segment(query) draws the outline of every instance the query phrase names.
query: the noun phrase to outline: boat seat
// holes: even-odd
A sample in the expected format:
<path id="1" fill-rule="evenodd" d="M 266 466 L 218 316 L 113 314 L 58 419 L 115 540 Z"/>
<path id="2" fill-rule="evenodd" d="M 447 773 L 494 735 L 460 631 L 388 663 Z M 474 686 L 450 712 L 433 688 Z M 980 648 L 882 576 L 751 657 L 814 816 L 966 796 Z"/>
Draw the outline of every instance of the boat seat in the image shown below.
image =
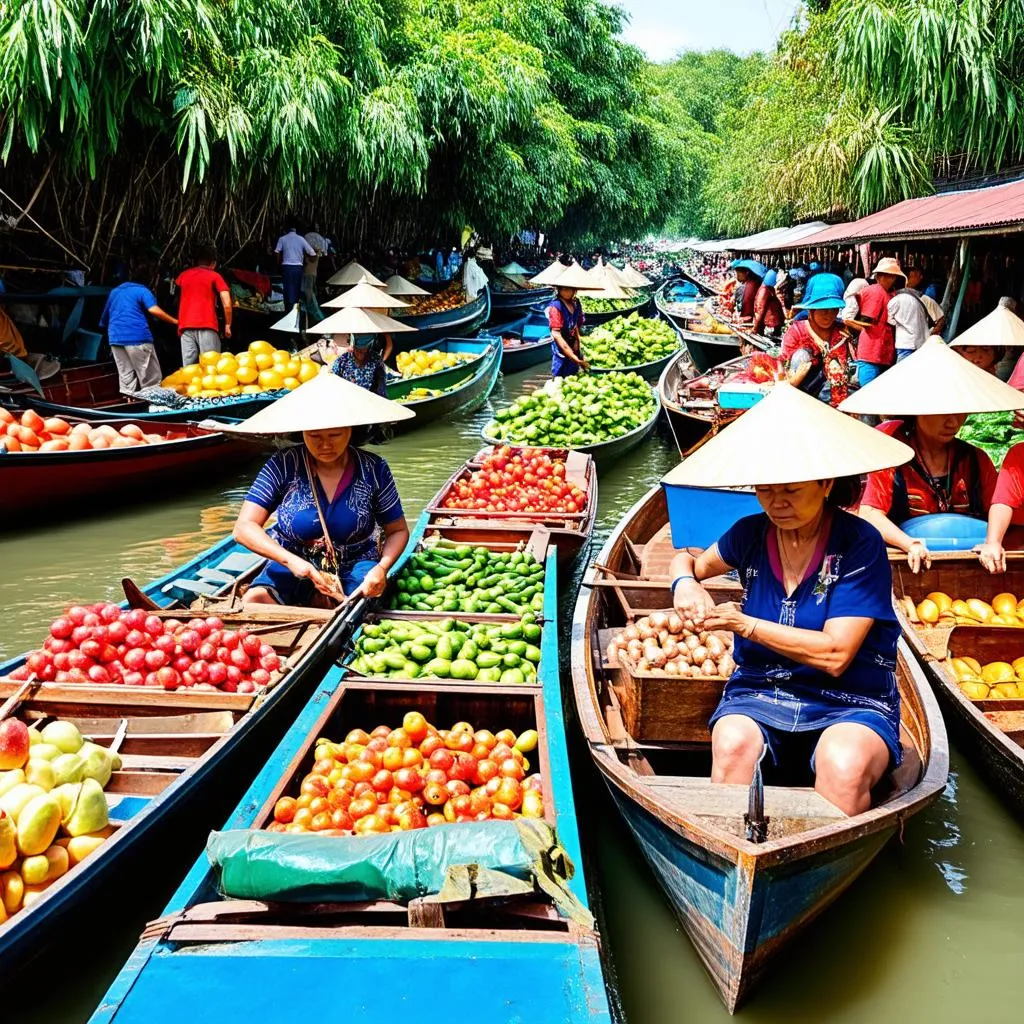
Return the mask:
<path id="1" fill-rule="evenodd" d="M 235 582 L 237 575 L 214 568 L 200 568 L 196 574 L 199 579 L 218 584 L 229 584 Z"/>
<path id="2" fill-rule="evenodd" d="M 170 582 L 161 589 L 164 594 L 179 590 L 198 596 L 217 596 L 219 588 L 200 580 L 195 580 L 180 578 Z"/>
<path id="3" fill-rule="evenodd" d="M 653 776 L 643 778 L 643 786 L 649 786 L 657 795 L 658 799 L 680 815 L 688 816 L 697 815 L 741 819 L 748 809 L 749 787 L 744 785 L 713 783 L 707 779 L 677 776 Z M 764 790 L 765 814 L 774 819 L 827 820 L 839 820 L 847 817 L 844 812 L 818 794 L 813 788 L 766 786 Z"/>
<path id="4" fill-rule="evenodd" d="M 240 574 L 249 570 L 264 560 L 262 556 L 246 551 L 238 551 L 230 554 L 217 564 L 216 568 L 224 572 Z"/>

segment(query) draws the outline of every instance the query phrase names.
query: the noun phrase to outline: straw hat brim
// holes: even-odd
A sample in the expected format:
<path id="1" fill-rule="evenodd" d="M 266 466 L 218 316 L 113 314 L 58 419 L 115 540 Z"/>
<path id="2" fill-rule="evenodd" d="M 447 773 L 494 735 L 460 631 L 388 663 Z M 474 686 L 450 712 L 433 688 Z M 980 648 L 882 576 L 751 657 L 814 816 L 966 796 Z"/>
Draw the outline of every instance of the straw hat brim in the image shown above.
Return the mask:
<path id="1" fill-rule="evenodd" d="M 840 406 L 841 411 L 859 415 L 867 414 L 893 416 L 964 414 L 1014 410 L 1024 408 L 1024 394 L 1010 387 L 991 374 L 969 362 L 937 338 L 932 338 L 910 356 L 898 362 L 858 391 L 849 396 Z"/>
<path id="2" fill-rule="evenodd" d="M 580 291 L 591 292 L 603 290 L 603 285 L 597 282 L 590 276 L 590 272 L 586 271 L 577 263 L 573 263 L 560 274 L 554 282 L 555 288 L 570 288 Z"/>
<path id="3" fill-rule="evenodd" d="M 1000 304 L 990 313 L 949 343 L 952 348 L 968 346 L 1012 347 L 1024 347 L 1024 322 L 1010 310 Z"/>
<path id="4" fill-rule="evenodd" d="M 394 333 L 415 331 L 416 328 L 387 316 L 357 307 L 350 307 L 341 310 L 308 329 L 311 334 L 371 334 Z"/>
<path id="5" fill-rule="evenodd" d="M 355 261 L 352 261 L 328 279 L 327 284 L 331 286 L 343 286 L 354 285 L 365 279 L 371 286 L 384 288 L 384 282 L 379 279 Z"/>
<path id="6" fill-rule="evenodd" d="M 429 292 L 403 277 L 399 275 L 392 275 L 385 284 L 385 290 L 389 295 L 400 296 L 419 296 L 428 295 Z"/>
<path id="7" fill-rule="evenodd" d="M 779 382 L 758 403 L 691 454 L 664 477 L 664 483 L 696 487 L 733 487 L 786 484 L 858 475 L 906 464 L 913 456 L 912 448 L 804 393 L 788 383 Z"/>
<path id="8" fill-rule="evenodd" d="M 301 328 L 299 324 L 300 314 L 298 308 L 293 308 L 280 319 L 271 325 L 271 330 L 292 333 L 301 333 Z"/>
<path id="9" fill-rule="evenodd" d="M 272 435 L 378 424 L 413 418 L 413 411 L 354 384 L 328 371 L 323 371 L 318 375 L 238 424 L 218 424 L 218 429 L 231 433 L 254 435 Z"/>
<path id="10" fill-rule="evenodd" d="M 653 282 L 643 274 L 636 270 L 631 264 L 626 263 L 623 269 L 620 273 L 624 278 L 629 287 L 649 287 Z"/>
<path id="11" fill-rule="evenodd" d="M 554 285 L 558 279 L 568 268 L 558 260 L 556 260 L 537 275 L 530 279 L 532 284 L 539 285 Z"/>
<path id="12" fill-rule="evenodd" d="M 408 303 L 368 283 L 364 280 L 341 294 L 323 303 L 323 307 L 338 308 L 388 309 L 408 307 Z"/>

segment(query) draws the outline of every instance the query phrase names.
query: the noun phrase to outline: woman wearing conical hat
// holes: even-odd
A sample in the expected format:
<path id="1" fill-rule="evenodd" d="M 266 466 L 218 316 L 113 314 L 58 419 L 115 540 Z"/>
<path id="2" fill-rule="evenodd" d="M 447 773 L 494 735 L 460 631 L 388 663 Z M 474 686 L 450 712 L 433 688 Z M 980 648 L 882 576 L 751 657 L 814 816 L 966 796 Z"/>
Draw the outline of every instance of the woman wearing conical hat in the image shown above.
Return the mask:
<path id="1" fill-rule="evenodd" d="M 733 631 L 735 669 L 712 716 L 712 782 L 748 784 L 762 755 L 784 772 L 812 774 L 817 792 L 851 816 L 870 807 L 872 787 L 900 760 L 899 699 L 894 670 L 899 629 L 891 599 L 891 573 L 883 540 L 872 526 L 845 509 L 856 502 L 860 474 L 900 464 L 912 456 L 911 449 L 782 382 L 757 405 L 691 455 L 666 477 L 666 483 L 698 487 L 753 486 L 763 512 L 740 520 L 698 558 L 680 551 L 671 564 L 673 601 L 678 614 L 709 630 Z M 736 570 L 743 585 L 742 602 L 716 605 L 700 582 Z"/>
<path id="2" fill-rule="evenodd" d="M 301 441 L 276 453 L 263 467 L 246 495 L 234 529 L 234 539 L 269 560 L 242 599 L 247 604 L 309 605 L 321 595 L 336 601 L 359 592 L 371 598 L 384 592 L 387 572 L 401 554 L 410 535 L 392 472 L 383 457 L 358 447 L 369 426 L 411 417 L 411 411 L 325 371 L 230 430 L 243 434 L 301 435 Z M 271 528 L 266 525 L 272 513 L 277 519 Z"/>
<path id="3" fill-rule="evenodd" d="M 989 454 L 957 437 L 969 414 L 1024 408 L 1024 395 L 961 357 L 940 339 L 934 338 L 847 399 L 840 407 L 843 412 L 889 416 L 877 429 L 911 446 L 915 457 L 906 465 L 869 474 L 859 514 L 878 528 L 888 545 L 905 552 L 910 569 L 915 573 L 931 564 L 931 553 L 925 540 L 912 536 L 903 528 L 911 521 L 929 515 L 952 513 L 979 519 L 987 518 L 998 476 Z"/>

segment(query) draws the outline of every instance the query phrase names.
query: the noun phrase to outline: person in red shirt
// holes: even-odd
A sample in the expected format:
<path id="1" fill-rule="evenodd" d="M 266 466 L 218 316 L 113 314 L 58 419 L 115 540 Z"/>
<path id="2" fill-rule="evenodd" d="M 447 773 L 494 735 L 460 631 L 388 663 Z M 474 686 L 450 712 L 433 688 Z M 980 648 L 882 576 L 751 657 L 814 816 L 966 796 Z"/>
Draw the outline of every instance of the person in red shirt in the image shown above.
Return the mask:
<path id="1" fill-rule="evenodd" d="M 183 367 L 198 363 L 200 353 L 221 350 L 217 305 L 218 299 L 224 312 L 224 337 L 231 338 L 232 307 L 229 286 L 216 270 L 217 256 L 216 248 L 211 243 L 199 247 L 196 256 L 197 265 L 181 273 L 175 281 L 180 291 L 178 328 L 181 344 Z"/>
<path id="2" fill-rule="evenodd" d="M 880 260 L 874 271 L 875 282 L 862 290 L 858 296 L 860 313 L 854 325 L 862 328 L 857 345 L 857 373 L 859 386 L 863 387 L 896 362 L 894 330 L 888 321 L 888 304 L 897 286 L 902 287 L 906 286 L 906 277 L 895 258 L 885 258 Z"/>
<path id="3" fill-rule="evenodd" d="M 913 460 L 902 467 L 869 473 L 859 515 L 876 526 L 886 543 L 907 553 L 909 567 L 914 573 L 930 565 L 931 557 L 925 542 L 907 535 L 899 525 L 915 517 L 946 512 L 981 518 L 988 516 L 996 486 L 997 472 L 987 453 L 955 437 L 967 419 L 966 414 L 956 413 L 918 416 L 884 422 L 877 429 L 911 446 L 915 453 Z"/>
<path id="4" fill-rule="evenodd" d="M 1007 533 L 1013 527 L 1024 527 L 1024 443 L 1013 446 L 1007 454 L 1000 469 L 989 512 L 986 539 L 980 550 L 979 556 L 982 564 L 990 573 L 1000 573 L 1006 570 L 1004 543 Z"/>
<path id="5" fill-rule="evenodd" d="M 736 309 L 740 319 L 746 321 L 752 321 L 755 314 L 755 302 L 764 277 L 768 268 L 754 260 L 736 260 L 733 265 L 738 283 L 737 287 L 742 286 L 742 294 L 738 297 L 739 304 Z"/>
<path id="6" fill-rule="evenodd" d="M 752 333 L 763 334 L 775 340 L 779 338 L 785 325 L 785 315 L 780 301 L 776 293 L 777 273 L 773 268 L 766 273 L 755 296 Z"/>

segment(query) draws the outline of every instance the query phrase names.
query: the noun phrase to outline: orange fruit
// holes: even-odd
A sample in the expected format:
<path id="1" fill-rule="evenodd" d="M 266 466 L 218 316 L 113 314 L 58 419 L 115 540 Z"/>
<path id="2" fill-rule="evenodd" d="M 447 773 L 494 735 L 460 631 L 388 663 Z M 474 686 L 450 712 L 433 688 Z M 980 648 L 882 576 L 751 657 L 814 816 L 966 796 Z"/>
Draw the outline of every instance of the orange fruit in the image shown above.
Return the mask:
<path id="1" fill-rule="evenodd" d="M 1001 615 L 1008 615 L 1015 616 L 1017 612 L 1017 597 L 1011 593 L 1000 593 L 992 599 L 991 605 L 996 614 Z"/>
<path id="2" fill-rule="evenodd" d="M 265 390 L 274 390 L 281 389 L 284 385 L 283 379 L 279 372 L 267 369 L 260 372 L 258 378 L 260 386 Z"/>
<path id="3" fill-rule="evenodd" d="M 916 608 L 918 618 L 924 623 L 929 624 L 933 624 L 938 621 L 940 613 L 938 606 L 930 599 L 926 598 Z"/>
<path id="4" fill-rule="evenodd" d="M 926 595 L 925 599 L 933 602 L 938 607 L 940 614 L 950 611 L 954 602 L 945 592 L 933 592 Z"/>

